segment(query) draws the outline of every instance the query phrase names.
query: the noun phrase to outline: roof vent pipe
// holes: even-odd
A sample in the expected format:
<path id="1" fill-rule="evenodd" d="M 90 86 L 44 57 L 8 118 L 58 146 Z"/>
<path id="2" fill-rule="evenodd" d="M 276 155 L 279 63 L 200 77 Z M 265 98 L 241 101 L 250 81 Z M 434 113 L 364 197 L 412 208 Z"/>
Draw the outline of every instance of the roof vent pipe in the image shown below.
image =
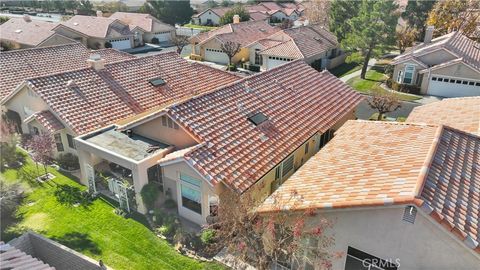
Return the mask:
<path id="1" fill-rule="evenodd" d="M 433 37 L 434 27 L 434 26 L 429 25 L 431 26 L 427 26 L 425 33 L 424 39 L 424 43 L 427 44 L 431 42 Z"/>

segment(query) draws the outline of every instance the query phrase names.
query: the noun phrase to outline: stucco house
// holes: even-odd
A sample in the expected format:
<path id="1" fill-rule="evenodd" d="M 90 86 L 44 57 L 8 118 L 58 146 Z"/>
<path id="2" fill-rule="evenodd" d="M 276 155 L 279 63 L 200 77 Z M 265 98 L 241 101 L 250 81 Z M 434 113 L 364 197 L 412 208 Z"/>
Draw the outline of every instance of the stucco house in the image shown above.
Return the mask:
<path id="1" fill-rule="evenodd" d="M 59 24 L 57 23 L 36 20 L 32 20 L 28 15 L 23 18 L 11 18 L 6 22 L 0 25 L 0 41 L 13 49 L 21 49 L 66 44 L 73 43 L 76 41 L 59 34 L 52 30 Z"/>
<path id="2" fill-rule="evenodd" d="M 316 214 L 305 220 L 307 228 L 314 228 L 322 217 L 333 221 L 333 226 L 323 233 L 327 236 L 333 235 L 335 242 L 329 249 L 333 252 L 343 252 L 341 258 L 333 261 L 333 269 L 357 270 L 362 269 L 475 269 L 480 265 L 479 225 L 480 202 L 478 191 L 480 187 L 480 169 L 477 164 L 480 159 L 480 137 L 445 125 L 363 121 L 349 121 L 336 132 L 333 140 L 284 183 L 258 210 L 263 213 L 280 209 L 296 214 L 311 208 Z M 283 262 L 284 269 L 290 269 L 289 262 Z"/>
<path id="3" fill-rule="evenodd" d="M 76 15 L 68 20 L 57 25 L 53 30 L 57 33 L 80 42 L 89 48 L 96 49 L 105 48 L 110 46 L 115 49 L 123 50 L 133 48 L 135 45 L 134 40 L 135 34 L 130 29 L 129 25 L 124 23 L 120 20 L 116 19 L 106 18 L 99 14 L 99 16 L 92 16 Z"/>
<path id="4" fill-rule="evenodd" d="M 270 36 L 252 43 L 248 47 L 250 53 L 249 60 L 250 64 L 260 66 L 260 70 L 268 70 L 275 67 L 297 59 L 302 59 L 307 63 L 315 66 L 319 69 L 329 68 L 333 68 L 343 63 L 345 59 L 345 54 L 341 49 L 336 37 L 330 32 L 324 28 L 318 25 L 308 25 L 282 30 L 277 32 Z"/>
<path id="5" fill-rule="evenodd" d="M 276 32 L 280 31 L 278 27 L 273 27 L 264 21 L 254 21 L 240 22 L 236 21 L 233 23 L 225 25 L 217 29 L 206 32 L 204 32 L 190 38 L 190 41 L 192 48 L 191 58 L 197 60 L 201 60 L 224 64 L 228 64 L 228 57 L 221 49 L 222 44 L 230 41 L 240 44 L 241 50 L 233 57 L 232 62 L 234 63 L 245 62 L 249 60 L 250 56 L 249 45 L 257 40 L 265 38 Z"/>
<path id="6" fill-rule="evenodd" d="M 166 103 L 218 87 L 238 79 L 238 77 L 203 65 L 189 63 L 174 53 L 164 53 L 153 56 L 139 58 L 111 49 L 98 50 L 91 56 L 89 50 L 77 48 L 77 65 L 57 72 L 47 72 L 22 79 L 1 102 L 2 108 L 10 115 L 15 115 L 15 122 L 20 123 L 23 132 L 33 134 L 47 130 L 55 136 L 56 146 L 55 155 L 66 152 L 77 154 L 77 148 L 72 138 L 111 124 L 121 119 L 140 114 Z M 168 89 L 163 88 L 161 92 L 148 81 L 158 77 L 169 78 Z M 57 61 L 30 61 L 31 66 L 36 63 L 36 67 L 49 66 Z M 70 63 L 74 58 L 70 50 L 63 55 L 69 55 L 62 60 Z M 12 65 L 17 64 L 27 65 L 28 62 L 13 61 Z M 34 51 L 39 60 L 42 51 Z M 59 50 L 48 51 L 43 54 L 54 53 Z M 49 60 L 48 56 L 42 59 Z M 3 53 L 0 57 L 5 57 Z"/>
<path id="7" fill-rule="evenodd" d="M 196 14 L 192 16 L 192 23 L 198 25 L 218 26 L 220 24 L 220 20 L 223 15 L 231 9 L 227 7 L 217 7 L 215 8 L 209 8 L 200 13 Z"/>
<path id="8" fill-rule="evenodd" d="M 171 25 L 164 23 L 156 18 L 149 14 L 135 13 L 120 12 L 116 12 L 109 17 L 111 19 L 117 19 L 128 25 L 129 25 L 130 31 L 134 33 L 136 45 L 141 45 L 147 42 L 152 43 L 152 38 L 157 38 L 160 43 L 170 43 L 175 34 L 175 27 Z"/>
<path id="9" fill-rule="evenodd" d="M 396 57 L 392 63 L 394 70 L 392 80 L 400 84 L 410 85 L 419 87 L 422 94 L 433 95 L 445 97 L 480 96 L 480 43 L 465 36 L 460 32 L 454 32 L 432 39 L 434 29 L 433 26 L 429 26 L 426 31 L 425 39 L 423 43 L 413 47 L 406 52 Z"/>
<path id="10" fill-rule="evenodd" d="M 99 170 L 109 170 L 105 163 L 114 163 L 124 168 L 130 185 L 123 185 L 122 176 L 117 174 L 116 180 L 109 180 L 123 206 L 141 212 L 146 212 L 139 192 L 146 183 L 157 183 L 162 191 L 161 199 L 169 198 L 176 202 L 180 216 L 199 224 L 206 224 L 210 217 L 214 216 L 219 202 L 218 195 L 227 188 L 241 194 L 250 193 L 260 201 L 264 199 L 331 139 L 333 132 L 349 119 L 355 119 L 355 109 L 363 97 L 328 72 L 318 72 L 302 61 L 296 61 L 286 65 L 242 79 L 198 96 L 160 106 L 154 111 L 136 116 L 76 138 L 82 171 L 81 181 L 93 191 L 104 190 Z M 154 82 L 161 88 L 172 79 L 161 75 Z"/>

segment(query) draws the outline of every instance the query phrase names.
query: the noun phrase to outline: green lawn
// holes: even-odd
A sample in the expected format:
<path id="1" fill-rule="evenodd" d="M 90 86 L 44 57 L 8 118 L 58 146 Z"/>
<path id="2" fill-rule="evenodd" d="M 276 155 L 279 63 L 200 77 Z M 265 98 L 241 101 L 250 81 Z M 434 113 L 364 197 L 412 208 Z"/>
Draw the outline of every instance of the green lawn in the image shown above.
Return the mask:
<path id="1" fill-rule="evenodd" d="M 360 63 L 353 62 L 349 63 L 344 63 L 328 71 L 337 77 L 339 77 L 339 78 L 352 73 L 356 71 L 361 69 L 362 65 Z"/>
<path id="2" fill-rule="evenodd" d="M 88 204 L 77 206 L 61 204 L 54 193 L 58 188 L 67 186 L 82 190 L 86 188 L 68 177 L 50 168 L 49 171 L 54 174 L 55 178 L 41 185 L 32 180 L 31 175 L 35 173 L 35 167 L 28 158 L 27 163 L 21 170 L 7 170 L 0 175 L 5 181 L 10 183 L 21 181 L 23 186 L 30 190 L 17 212 L 18 223 L 10 226 L 2 236 L 6 241 L 28 229 L 33 230 L 68 246 L 95 259 L 102 259 L 108 266 L 117 269 L 224 269 L 221 265 L 200 262 L 181 255 L 175 251 L 170 244 L 154 235 L 144 223 L 146 222 L 140 214 L 136 219 L 120 217 L 114 213 L 114 207 L 106 200 L 99 198 Z"/>
<path id="3" fill-rule="evenodd" d="M 380 87 L 380 84 L 386 81 L 387 76 L 381 72 L 377 70 L 372 68 L 371 70 L 367 71 L 366 75 L 366 79 L 361 79 L 360 76 L 351 79 L 346 82 L 353 88 L 358 91 L 367 94 L 374 89 L 378 89 L 381 91 L 387 91 Z M 397 93 L 400 100 L 406 101 L 410 101 L 417 100 L 421 98 L 420 96 L 410 95 L 409 94 Z"/>
<path id="4" fill-rule="evenodd" d="M 211 26 L 207 26 L 191 24 L 186 24 L 182 26 L 184 27 L 198 29 L 208 31 L 213 30 L 219 28 L 217 27 Z"/>

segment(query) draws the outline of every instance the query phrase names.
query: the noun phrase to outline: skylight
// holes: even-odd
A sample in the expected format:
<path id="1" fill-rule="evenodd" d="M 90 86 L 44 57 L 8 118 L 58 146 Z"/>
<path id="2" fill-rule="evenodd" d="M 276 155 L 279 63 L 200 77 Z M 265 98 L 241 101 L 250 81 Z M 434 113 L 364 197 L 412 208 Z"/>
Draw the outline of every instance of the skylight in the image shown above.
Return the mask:
<path id="1" fill-rule="evenodd" d="M 248 120 L 253 123 L 253 124 L 257 126 L 261 124 L 267 120 L 268 120 L 268 117 L 263 114 L 262 112 L 258 112 L 248 117 Z"/>
<path id="2" fill-rule="evenodd" d="M 160 86 L 165 84 L 166 83 L 165 80 L 164 80 L 161 78 L 156 78 L 149 81 L 153 86 Z"/>

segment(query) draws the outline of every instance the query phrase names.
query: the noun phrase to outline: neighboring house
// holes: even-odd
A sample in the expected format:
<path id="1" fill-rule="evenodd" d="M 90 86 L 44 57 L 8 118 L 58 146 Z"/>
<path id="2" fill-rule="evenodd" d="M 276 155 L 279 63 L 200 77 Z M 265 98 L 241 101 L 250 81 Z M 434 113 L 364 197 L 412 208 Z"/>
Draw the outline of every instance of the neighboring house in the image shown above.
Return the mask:
<path id="1" fill-rule="evenodd" d="M 419 106 L 414 108 L 406 120 L 407 123 L 421 123 L 445 125 L 473 134 L 480 135 L 480 96 L 475 97 L 453 98 L 444 99 L 441 101 Z"/>
<path id="2" fill-rule="evenodd" d="M 88 49 L 80 43 L 75 42 L 71 44 L 37 48 L 28 49 L 5 52 L 0 54 L 0 63 L 2 72 L 0 72 L 0 95 L 2 110 L 10 121 L 16 124 L 18 133 L 37 133 L 43 130 L 47 130 L 56 135 L 57 142 L 74 147 L 70 141 L 72 141 L 71 135 L 76 133 L 67 132 L 62 128 L 63 124 L 56 120 L 49 111 L 44 111 L 49 107 L 44 105 L 32 91 L 23 92 L 13 97 L 11 95 L 23 82 L 29 78 L 64 72 L 88 67 L 87 61 L 92 53 L 100 55 L 108 63 L 135 58 L 135 56 L 112 49 L 105 49 L 94 51 Z M 58 146 L 65 151 L 76 151 L 70 147 L 62 147 Z"/>
<path id="3" fill-rule="evenodd" d="M 95 49 L 105 48 L 111 45 L 112 48 L 122 50 L 129 49 L 134 47 L 134 33 L 130 30 L 128 25 L 117 19 L 106 18 L 99 16 L 91 16 L 77 15 L 66 21 L 61 23 L 53 29 L 55 32 L 78 41 L 90 48 Z"/>
<path id="4" fill-rule="evenodd" d="M 321 218 L 332 220 L 333 226 L 324 232 L 325 236 L 333 235 L 335 244 L 329 249 L 333 252 L 345 252 L 341 258 L 333 261 L 333 269 L 355 270 L 362 269 L 477 269 L 480 264 L 480 226 L 479 222 L 480 200 L 478 193 L 480 186 L 480 137 L 447 126 L 407 123 L 363 121 L 349 121 L 336 132 L 333 140 L 284 183 L 258 210 L 263 213 L 278 209 L 289 209 L 293 215 L 298 211 L 313 209 L 318 214 L 306 219 L 307 229 L 315 227 Z"/>
<path id="5" fill-rule="evenodd" d="M 393 80 L 397 83 L 419 87 L 422 94 L 433 95 L 447 97 L 480 96 L 480 43 L 468 38 L 459 32 L 453 32 L 437 38 L 432 39 L 434 28 L 429 26 L 426 32 L 425 39 L 423 43 L 412 48 L 394 59 L 391 65 L 394 65 Z"/>
<path id="6" fill-rule="evenodd" d="M 74 137 L 112 124 L 121 119 L 144 113 L 158 106 L 213 89 L 237 80 L 237 76 L 227 73 L 199 64 L 192 64 L 181 58 L 174 52 L 139 58 L 126 58 L 122 56 L 119 61 L 108 60 L 111 49 L 97 51 L 98 54 L 89 58 L 83 58 L 86 63 L 74 69 L 57 73 L 49 73 L 44 75 L 26 79 L 1 101 L 2 106 L 8 110 L 10 115 L 15 115 L 22 127 L 24 133 L 35 133 L 45 131 L 53 133 L 56 143 L 56 154 L 66 152 L 77 153 Z M 167 81 L 166 86 L 160 87 L 154 86 L 152 81 L 160 77 Z"/>
<path id="7" fill-rule="evenodd" d="M 142 45 L 147 42 L 152 43 L 152 38 L 157 38 L 160 43 L 171 43 L 172 38 L 175 34 L 175 27 L 168 24 L 162 22 L 156 18 L 148 14 L 136 13 L 117 12 L 108 17 L 111 19 L 118 19 L 124 23 L 129 25 L 130 31 L 134 33 L 135 37 L 135 45 Z"/>
<path id="8" fill-rule="evenodd" d="M 163 192 L 160 197 L 173 199 L 177 203 L 179 215 L 198 224 L 205 224 L 211 215 L 215 215 L 220 193 L 227 189 L 243 194 L 249 192 L 259 200 L 263 200 L 305 162 L 330 140 L 334 131 L 349 119 L 355 119 L 355 108 L 364 98 L 328 72 L 318 72 L 302 61 L 296 61 L 278 68 L 251 76 L 184 101 L 161 107 L 156 111 L 90 133 L 76 138 L 82 171 L 81 182 L 98 192 L 102 185 L 97 176 L 106 163 L 113 162 L 125 168 L 133 186 L 117 185 L 121 204 L 130 208 L 135 204 L 137 211 L 146 212 L 139 192 L 146 183 L 157 183 Z M 170 80 L 162 76 L 158 83 Z M 135 194 L 137 198 L 128 197 L 129 192 Z"/>
<path id="9" fill-rule="evenodd" d="M 0 41 L 12 47 L 12 49 L 20 49 L 64 44 L 75 43 L 75 41 L 59 34 L 55 33 L 52 29 L 56 27 L 59 23 L 45 22 L 47 21 L 32 20 L 28 15 L 23 18 L 11 18 L 6 22 L 0 25 Z"/>
<path id="10" fill-rule="evenodd" d="M 193 24 L 202 25 L 213 26 L 217 26 L 220 24 L 220 20 L 224 15 L 224 14 L 230 10 L 230 8 L 226 7 L 217 7 L 215 8 L 210 8 L 200 13 L 196 14 L 192 16 L 192 22 Z"/>
<path id="11" fill-rule="evenodd" d="M 251 65 L 257 65 L 261 67 L 261 70 L 268 70 L 275 67 L 297 59 L 301 59 L 319 69 L 328 68 L 333 68 L 343 63 L 345 59 L 345 54 L 341 49 L 336 37 L 330 32 L 318 25 L 308 25 L 299 27 L 282 30 L 266 38 L 254 42 L 248 46 L 250 54 L 249 59 Z"/>
<path id="12" fill-rule="evenodd" d="M 244 62 L 249 61 L 250 54 L 248 46 L 257 40 L 265 38 L 280 30 L 279 28 L 273 27 L 264 21 L 250 21 L 246 22 L 237 22 L 223 26 L 217 29 L 198 34 L 190 39 L 192 47 L 192 58 L 223 64 L 228 64 L 228 56 L 221 50 L 221 45 L 229 41 L 240 44 L 241 48 L 240 52 L 235 55 L 232 60 L 233 63 Z"/>
<path id="13" fill-rule="evenodd" d="M 0 242 L 0 261 L 1 269 L 24 270 L 22 269 L 51 270 L 102 270 L 98 262 L 67 247 L 33 232 L 27 232 L 19 237 L 14 239 L 7 243 Z"/>

